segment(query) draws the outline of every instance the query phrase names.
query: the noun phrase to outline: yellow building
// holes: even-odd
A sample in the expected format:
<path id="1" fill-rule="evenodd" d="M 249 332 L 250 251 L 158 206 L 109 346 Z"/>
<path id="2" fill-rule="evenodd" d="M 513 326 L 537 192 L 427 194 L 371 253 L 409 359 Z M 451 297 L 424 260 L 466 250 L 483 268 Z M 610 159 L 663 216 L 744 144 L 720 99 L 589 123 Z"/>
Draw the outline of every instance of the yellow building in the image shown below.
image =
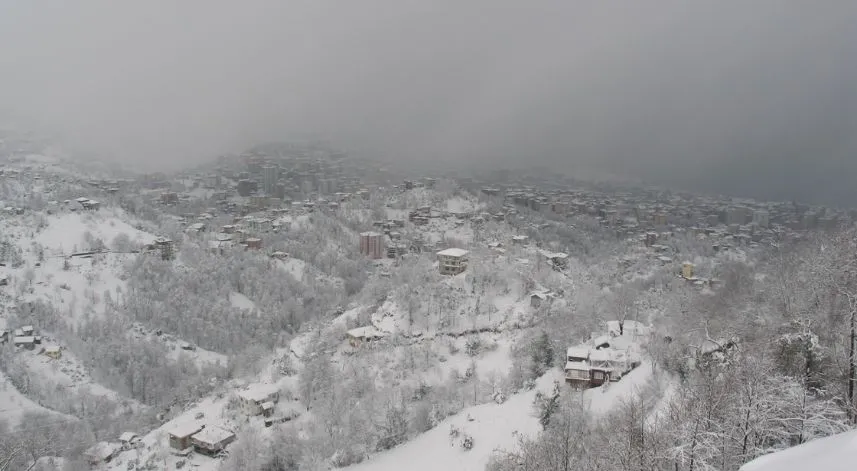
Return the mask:
<path id="1" fill-rule="evenodd" d="M 694 266 L 692 263 L 688 262 L 684 262 L 682 266 L 682 277 L 689 279 L 694 277 Z"/>

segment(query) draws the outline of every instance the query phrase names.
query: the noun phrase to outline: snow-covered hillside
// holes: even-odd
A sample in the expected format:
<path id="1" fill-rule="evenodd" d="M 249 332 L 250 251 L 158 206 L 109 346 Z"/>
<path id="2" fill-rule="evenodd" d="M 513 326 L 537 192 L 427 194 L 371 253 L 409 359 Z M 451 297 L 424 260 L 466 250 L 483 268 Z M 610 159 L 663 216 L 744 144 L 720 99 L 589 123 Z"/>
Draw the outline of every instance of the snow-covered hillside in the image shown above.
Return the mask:
<path id="1" fill-rule="evenodd" d="M 555 382 L 564 382 L 562 376 L 556 370 L 538 379 L 532 391 L 514 395 L 502 404 L 490 403 L 470 407 L 445 420 L 433 429 L 401 446 L 378 455 L 363 463 L 347 468 L 354 471 L 394 471 L 404 469 L 417 471 L 442 469 L 466 471 L 483 471 L 494 453 L 515 450 L 521 438 L 533 438 L 541 428 L 534 410 L 533 403 L 537 392 L 549 393 Z M 593 414 L 601 414 L 608 411 L 621 399 L 635 393 L 651 376 L 651 365 L 647 364 L 634 371 L 617 384 L 611 384 L 607 389 L 594 389 L 584 392 L 584 402 Z M 450 429 L 457 429 L 460 434 L 470 436 L 474 441 L 471 449 L 463 449 L 459 442 L 450 438 Z"/>
<path id="2" fill-rule="evenodd" d="M 32 240 L 44 248 L 46 257 L 54 255 L 68 255 L 73 253 L 94 250 L 101 247 L 108 248 L 114 248 L 114 242 L 120 234 L 127 236 L 129 243 L 126 247 L 140 246 L 153 242 L 156 236 L 137 229 L 126 222 L 126 218 L 120 210 L 113 209 L 94 212 L 72 212 L 47 217 L 45 221 L 46 227 L 38 232 Z"/>
<path id="3" fill-rule="evenodd" d="M 854 469 L 857 458 L 857 429 L 836 435 L 811 441 L 795 447 L 760 457 L 746 464 L 739 469 L 742 471 L 802 471 L 814 469 L 829 471 L 849 471 Z"/>

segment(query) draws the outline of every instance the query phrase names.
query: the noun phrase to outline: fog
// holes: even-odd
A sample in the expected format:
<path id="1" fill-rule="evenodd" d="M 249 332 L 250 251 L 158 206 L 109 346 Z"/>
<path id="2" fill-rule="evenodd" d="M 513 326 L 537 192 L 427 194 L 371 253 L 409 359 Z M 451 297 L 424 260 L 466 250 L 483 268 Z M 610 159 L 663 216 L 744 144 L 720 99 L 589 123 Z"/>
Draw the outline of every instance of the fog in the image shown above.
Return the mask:
<path id="1" fill-rule="evenodd" d="M 123 161 L 168 168 L 197 162 L 262 141 L 304 136 L 323 137 L 358 155 L 417 165 L 545 165 L 570 173 L 594 169 L 692 189 L 852 205 L 857 189 L 857 60 L 857 1 L 755 0 L 751 2 L 685 1 L 626 2 L 485 0 L 437 1 L 390 0 L 334 1 L 217 0 L 79 1 L 0 0 L 0 108 L 50 129 L 72 145 Z"/>

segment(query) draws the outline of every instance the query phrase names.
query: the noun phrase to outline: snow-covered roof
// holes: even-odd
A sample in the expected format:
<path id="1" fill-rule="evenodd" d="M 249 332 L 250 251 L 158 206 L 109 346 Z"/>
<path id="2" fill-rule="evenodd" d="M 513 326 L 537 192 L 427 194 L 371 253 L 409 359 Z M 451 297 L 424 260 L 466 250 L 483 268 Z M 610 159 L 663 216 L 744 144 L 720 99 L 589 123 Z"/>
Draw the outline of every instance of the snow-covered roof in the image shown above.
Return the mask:
<path id="1" fill-rule="evenodd" d="M 13 339 L 13 343 L 33 343 L 35 340 L 34 336 L 17 336 Z"/>
<path id="2" fill-rule="evenodd" d="M 121 434 L 119 438 L 120 442 L 130 442 L 138 437 L 139 436 L 135 433 L 131 432 L 125 432 Z"/>
<path id="3" fill-rule="evenodd" d="M 617 351 L 609 349 L 603 349 L 599 350 L 594 350 L 590 352 L 590 361 L 595 362 L 603 362 L 614 361 L 617 357 Z"/>
<path id="4" fill-rule="evenodd" d="M 828 437 L 814 440 L 782 451 L 759 457 L 741 467 L 739 471 L 803 471 L 809 469 L 816 469 L 828 471 L 840 471 L 853 470 L 855 461 L 857 457 L 857 429 Z"/>
<path id="5" fill-rule="evenodd" d="M 191 438 L 196 441 L 206 444 L 215 445 L 233 437 L 235 434 L 232 432 L 216 426 L 208 426 L 192 436 Z"/>
<path id="6" fill-rule="evenodd" d="M 352 329 L 347 332 L 347 336 L 354 338 L 378 338 L 386 336 L 386 333 L 372 326 L 365 326 Z"/>
<path id="7" fill-rule="evenodd" d="M 378 237 L 383 235 L 377 232 L 368 231 L 370 232 L 364 232 L 360 234 L 361 236 L 370 237 Z"/>
<path id="8" fill-rule="evenodd" d="M 590 364 L 584 361 L 576 361 L 574 362 L 567 362 L 564 368 L 566 370 L 590 371 Z"/>
<path id="9" fill-rule="evenodd" d="M 48 353 L 57 353 L 60 351 L 60 347 L 58 346 L 49 346 L 45 348 L 45 352 Z"/>
<path id="10" fill-rule="evenodd" d="M 576 346 L 574 347 L 569 347 L 567 350 L 567 357 L 582 358 L 588 358 L 590 353 L 590 348 L 583 346 Z"/>
<path id="11" fill-rule="evenodd" d="M 184 438 L 193 435 L 202 429 L 203 425 L 197 422 L 189 422 L 182 424 L 178 425 L 169 431 L 169 434 L 178 438 Z"/>
<path id="12" fill-rule="evenodd" d="M 268 400 L 272 395 L 278 394 L 279 390 L 275 385 L 265 384 L 255 384 L 246 390 L 238 392 L 238 396 L 246 401 L 257 402 L 263 402 Z"/>
<path id="13" fill-rule="evenodd" d="M 458 248 L 450 248 L 437 252 L 437 256 L 462 257 L 470 253 L 466 250 Z"/>

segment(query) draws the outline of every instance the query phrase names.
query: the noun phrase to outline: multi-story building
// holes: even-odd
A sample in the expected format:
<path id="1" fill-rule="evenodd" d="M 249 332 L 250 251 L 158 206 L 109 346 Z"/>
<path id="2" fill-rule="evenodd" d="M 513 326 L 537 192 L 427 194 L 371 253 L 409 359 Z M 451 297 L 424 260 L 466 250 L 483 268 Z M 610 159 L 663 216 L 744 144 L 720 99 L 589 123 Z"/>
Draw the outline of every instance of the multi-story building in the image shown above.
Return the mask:
<path id="1" fill-rule="evenodd" d="M 268 195 L 274 195 L 276 190 L 276 186 L 279 176 L 279 167 L 271 165 L 266 166 L 262 167 L 263 187 L 263 191 Z"/>
<path id="2" fill-rule="evenodd" d="M 360 234 L 360 253 L 374 259 L 378 259 L 383 258 L 386 254 L 384 246 L 384 235 L 377 232 L 365 232 Z"/>
<path id="3" fill-rule="evenodd" d="M 456 275 L 462 273 L 466 270 L 468 262 L 468 251 L 460 248 L 450 248 L 437 252 L 438 266 L 440 274 L 445 275 Z"/>

